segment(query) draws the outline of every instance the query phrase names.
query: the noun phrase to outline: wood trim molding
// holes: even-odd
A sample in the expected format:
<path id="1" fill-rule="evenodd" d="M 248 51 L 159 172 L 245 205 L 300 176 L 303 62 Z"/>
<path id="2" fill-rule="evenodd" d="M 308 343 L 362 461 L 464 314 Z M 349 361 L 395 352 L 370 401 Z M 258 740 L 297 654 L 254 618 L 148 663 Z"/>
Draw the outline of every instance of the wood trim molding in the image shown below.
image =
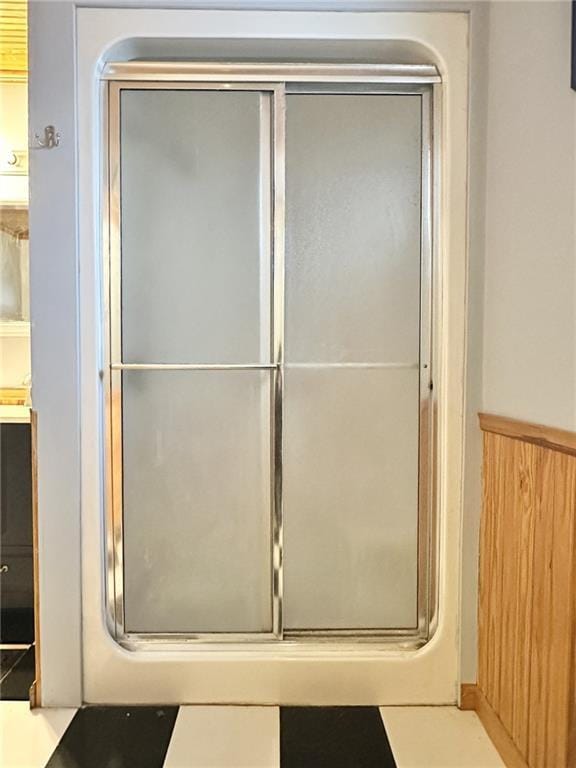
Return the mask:
<path id="1" fill-rule="evenodd" d="M 526 762 L 506 729 L 478 686 L 474 684 L 461 684 L 460 710 L 475 711 L 479 718 L 486 732 L 494 745 L 507 768 L 530 768 Z"/>
<path id="2" fill-rule="evenodd" d="M 476 707 L 476 694 L 478 689 L 477 684 L 470 684 L 461 684 L 460 691 L 460 696 L 459 709 L 465 711 L 475 711 Z"/>
<path id="3" fill-rule="evenodd" d="M 523 757 L 496 713 L 486 699 L 479 687 L 476 692 L 476 705 L 475 710 L 485 729 L 505 764 L 509 768 L 529 768 L 528 764 Z"/>
<path id="4" fill-rule="evenodd" d="M 35 653 L 35 679 L 30 689 L 30 703 L 32 709 L 42 706 L 41 695 L 41 671 L 40 648 L 40 621 L 39 576 L 39 542 L 38 519 L 37 447 L 38 443 L 37 435 L 38 423 L 37 412 L 31 409 L 30 416 L 32 455 L 32 509 L 33 543 L 34 605 L 34 631 Z"/>
<path id="5" fill-rule="evenodd" d="M 480 428 L 484 431 L 508 437 L 576 456 L 576 432 L 537 424 L 486 413 L 479 413 Z"/>

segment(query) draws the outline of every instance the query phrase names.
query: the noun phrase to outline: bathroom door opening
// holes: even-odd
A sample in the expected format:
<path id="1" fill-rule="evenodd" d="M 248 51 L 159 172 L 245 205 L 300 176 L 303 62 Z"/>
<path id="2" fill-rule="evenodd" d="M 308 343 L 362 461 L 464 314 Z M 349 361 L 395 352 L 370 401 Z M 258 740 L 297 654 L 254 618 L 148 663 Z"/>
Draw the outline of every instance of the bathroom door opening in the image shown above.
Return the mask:
<path id="1" fill-rule="evenodd" d="M 263 643 L 291 647 L 320 642 L 418 647 L 429 638 L 436 608 L 435 556 L 432 238 L 434 175 L 433 102 L 438 75 L 434 67 L 146 64 L 109 65 L 105 74 L 106 118 L 104 208 L 107 472 L 107 600 L 110 629 L 119 642 L 132 649 L 223 643 Z"/>

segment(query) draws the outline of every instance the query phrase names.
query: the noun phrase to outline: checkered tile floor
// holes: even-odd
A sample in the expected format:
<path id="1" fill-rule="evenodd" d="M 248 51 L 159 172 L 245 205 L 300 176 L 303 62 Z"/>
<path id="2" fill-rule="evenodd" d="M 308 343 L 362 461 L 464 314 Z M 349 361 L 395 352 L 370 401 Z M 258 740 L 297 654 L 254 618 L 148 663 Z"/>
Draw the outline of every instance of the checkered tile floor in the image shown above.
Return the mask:
<path id="1" fill-rule="evenodd" d="M 158 707 L 90 707 L 78 710 L 71 709 L 30 711 L 27 702 L 4 702 L 0 703 L 0 765 L 4 768 L 174 768 L 389 768 L 495 768 L 504 766 L 475 715 L 449 707 L 357 707 L 301 708 L 214 706 Z"/>

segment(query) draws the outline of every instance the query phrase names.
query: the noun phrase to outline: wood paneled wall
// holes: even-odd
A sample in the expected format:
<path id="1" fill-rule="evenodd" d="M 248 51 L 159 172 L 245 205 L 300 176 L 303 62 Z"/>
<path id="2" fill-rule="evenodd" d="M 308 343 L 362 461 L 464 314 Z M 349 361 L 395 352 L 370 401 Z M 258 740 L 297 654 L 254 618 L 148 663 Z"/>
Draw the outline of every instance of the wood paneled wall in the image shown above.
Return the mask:
<path id="1" fill-rule="evenodd" d="M 576 440 L 575 434 L 482 414 L 480 420 L 484 435 L 483 480 L 483 507 L 480 548 L 479 659 L 478 681 L 479 695 L 497 717 L 518 751 L 517 766 L 523 762 L 532 768 L 573 768 L 576 764 Z"/>

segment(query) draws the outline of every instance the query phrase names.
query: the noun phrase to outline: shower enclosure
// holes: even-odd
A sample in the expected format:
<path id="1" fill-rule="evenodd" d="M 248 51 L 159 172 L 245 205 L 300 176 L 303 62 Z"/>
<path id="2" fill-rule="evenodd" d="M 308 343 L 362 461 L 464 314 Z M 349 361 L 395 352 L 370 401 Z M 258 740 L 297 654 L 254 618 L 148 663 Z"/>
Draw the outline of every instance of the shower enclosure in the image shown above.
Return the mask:
<path id="1" fill-rule="evenodd" d="M 132 63 L 107 65 L 104 75 L 105 130 L 104 255 L 107 469 L 107 600 L 110 629 L 119 642 L 132 649 L 220 643 L 382 643 L 416 647 L 428 640 L 436 609 L 435 558 L 432 223 L 435 185 L 433 115 L 438 75 L 433 66 Z"/>

